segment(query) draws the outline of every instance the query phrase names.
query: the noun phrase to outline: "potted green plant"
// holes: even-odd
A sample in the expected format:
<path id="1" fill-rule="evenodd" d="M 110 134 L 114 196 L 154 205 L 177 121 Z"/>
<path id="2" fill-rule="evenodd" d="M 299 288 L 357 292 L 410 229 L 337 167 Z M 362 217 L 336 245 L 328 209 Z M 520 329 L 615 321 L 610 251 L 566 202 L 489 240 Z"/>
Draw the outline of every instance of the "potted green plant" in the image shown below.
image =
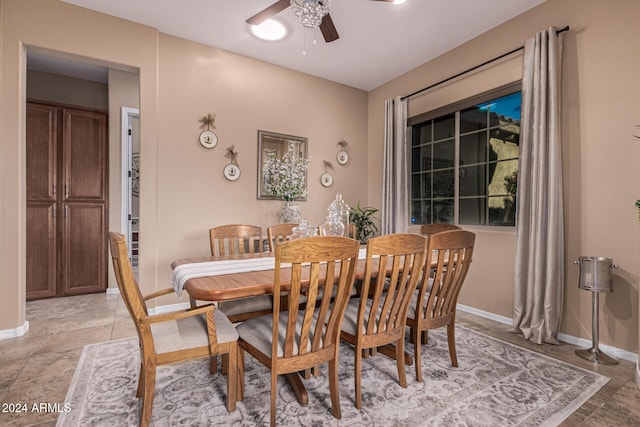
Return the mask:
<path id="1" fill-rule="evenodd" d="M 377 226 L 375 222 L 376 218 L 374 216 L 378 209 L 371 207 L 360 207 L 359 203 L 358 201 L 357 207 L 350 207 L 349 218 L 350 223 L 354 224 L 356 228 L 356 234 L 355 238 L 362 244 L 365 244 L 367 240 L 375 234 L 378 230 Z"/>

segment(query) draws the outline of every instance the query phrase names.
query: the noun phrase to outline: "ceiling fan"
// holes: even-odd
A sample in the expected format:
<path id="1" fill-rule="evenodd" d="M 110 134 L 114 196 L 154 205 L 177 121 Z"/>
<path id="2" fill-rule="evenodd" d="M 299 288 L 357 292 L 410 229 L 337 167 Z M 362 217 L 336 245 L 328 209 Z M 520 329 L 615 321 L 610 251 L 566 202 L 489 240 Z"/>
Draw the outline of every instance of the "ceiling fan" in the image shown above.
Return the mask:
<path id="1" fill-rule="evenodd" d="M 288 7 L 291 6 L 292 0 L 279 0 L 246 20 L 247 23 L 251 25 L 258 25 L 274 16 Z M 323 16 L 319 27 L 326 42 L 331 42 L 337 40 L 339 36 L 331 17 L 328 12 Z M 392 2 L 395 0 L 374 0 L 373 1 Z M 298 0 L 297 3 L 303 3 L 311 0 Z M 318 3 L 323 4 L 323 0 L 317 0 Z"/>

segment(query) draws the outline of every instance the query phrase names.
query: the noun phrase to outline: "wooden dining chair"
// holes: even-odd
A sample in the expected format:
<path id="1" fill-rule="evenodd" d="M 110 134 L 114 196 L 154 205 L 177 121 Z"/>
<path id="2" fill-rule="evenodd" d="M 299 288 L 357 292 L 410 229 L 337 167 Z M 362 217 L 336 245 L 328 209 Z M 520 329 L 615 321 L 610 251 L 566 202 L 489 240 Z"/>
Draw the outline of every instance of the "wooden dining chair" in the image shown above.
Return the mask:
<path id="1" fill-rule="evenodd" d="M 422 381 L 421 356 L 421 342 L 425 342 L 421 332 L 447 326 L 448 344 L 451 362 L 454 367 L 458 367 L 455 344 L 455 321 L 457 301 L 471 262 L 475 240 L 475 234 L 471 232 L 462 230 L 453 230 L 434 234 L 429 236 L 424 269 L 418 291 L 415 295 L 408 310 L 406 323 L 410 328 L 411 339 L 414 343 L 414 348 L 416 375 L 417 381 Z"/>
<path id="2" fill-rule="evenodd" d="M 269 249 L 270 252 L 275 252 L 275 245 L 288 240 L 288 236 L 292 235 L 293 231 L 293 228 L 299 225 L 296 223 L 283 223 L 281 224 L 274 225 L 267 227 L 267 233 Z"/>
<path id="3" fill-rule="evenodd" d="M 124 236 L 118 233 L 110 232 L 110 246 L 114 270 L 120 294 L 128 310 L 135 325 L 139 339 L 141 364 L 137 394 L 142 400 L 142 408 L 140 422 L 140 426 L 149 426 L 152 413 L 157 366 L 169 364 L 196 358 L 210 357 L 210 372 L 214 373 L 215 354 L 228 354 L 227 399 L 227 408 L 229 412 L 235 411 L 237 396 L 242 396 L 242 391 L 237 389 L 238 372 L 237 368 L 238 348 L 238 335 L 233 325 L 224 315 L 212 305 L 154 315 L 149 315 L 146 304 L 148 300 L 175 292 L 173 288 L 164 289 L 143 297 L 138 286 L 133 273 Z"/>
<path id="4" fill-rule="evenodd" d="M 352 298 L 347 306 L 342 326 L 341 338 L 355 346 L 355 402 L 358 409 L 362 408 L 361 368 L 363 352 L 379 347 L 379 351 L 396 359 L 398 372 L 399 382 L 402 387 L 407 387 L 405 367 L 405 352 L 404 348 L 405 326 L 407 310 L 422 270 L 427 241 L 425 237 L 415 234 L 391 234 L 368 239 L 364 278 L 361 284 L 362 288 L 361 295 L 369 297 Z"/>
<path id="5" fill-rule="evenodd" d="M 260 226 L 237 224 L 232 224 L 228 225 L 218 226 L 209 230 L 211 253 L 212 256 L 218 256 L 262 252 L 262 230 Z M 220 302 L 218 306 L 233 323 L 241 322 L 241 321 L 271 313 L 273 305 L 271 296 L 264 295 L 230 301 Z M 192 307 L 197 304 L 191 298 L 191 303 Z"/>
<path id="6" fill-rule="evenodd" d="M 439 223 L 435 224 L 423 224 L 420 229 L 420 235 L 429 235 L 445 231 L 455 230 L 459 230 L 462 228 L 456 225 L 445 223 Z"/>
<path id="7" fill-rule="evenodd" d="M 211 253 L 212 256 L 228 255 L 261 252 L 263 251 L 262 242 L 262 231 L 261 227 L 253 225 L 232 224 L 214 227 L 209 230 Z"/>
<path id="8" fill-rule="evenodd" d="M 434 224 L 423 224 L 420 229 L 420 234 L 423 235 L 428 236 L 432 234 L 439 233 L 444 231 L 459 230 L 462 228 L 454 224 L 444 223 L 436 223 Z M 425 329 L 422 333 L 422 343 L 426 344 L 428 339 L 428 333 Z M 410 337 L 410 342 L 415 344 L 412 334 Z"/>
<path id="9" fill-rule="evenodd" d="M 329 379 L 332 413 L 335 418 L 341 418 L 338 382 L 338 362 L 340 325 L 354 280 L 358 257 L 358 242 L 344 237 L 317 236 L 280 243 L 275 248 L 274 298 L 274 314 L 242 322 L 237 329 L 240 337 L 239 364 L 241 375 L 243 371 L 244 350 L 248 352 L 271 371 L 271 395 L 270 426 L 276 425 L 276 388 L 278 375 L 293 374 L 317 367 L 328 361 L 329 366 Z M 288 311 L 281 311 L 280 298 L 285 291 L 290 302 Z M 308 295 L 308 301 L 304 309 L 298 308 L 303 289 Z M 321 299 L 316 298 L 321 287 L 332 287 L 332 292 L 325 291 Z"/>

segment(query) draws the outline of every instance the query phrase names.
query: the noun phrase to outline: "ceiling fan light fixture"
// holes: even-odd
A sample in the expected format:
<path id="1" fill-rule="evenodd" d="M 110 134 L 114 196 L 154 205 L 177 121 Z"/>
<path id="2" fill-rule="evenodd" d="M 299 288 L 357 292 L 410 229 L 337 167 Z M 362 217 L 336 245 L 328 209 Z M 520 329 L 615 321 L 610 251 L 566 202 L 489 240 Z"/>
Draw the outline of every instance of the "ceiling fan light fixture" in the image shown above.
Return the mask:
<path id="1" fill-rule="evenodd" d="M 284 24 L 276 20 L 272 19 L 268 19 L 257 25 L 250 25 L 250 30 L 253 35 L 258 38 L 263 40 L 270 41 L 277 41 L 282 39 L 287 36 L 288 31 Z"/>
<path id="2" fill-rule="evenodd" d="M 291 0 L 291 8 L 294 14 L 299 18 L 302 25 L 308 28 L 315 28 L 319 27 L 324 16 L 329 13 L 330 5 L 330 0 Z"/>

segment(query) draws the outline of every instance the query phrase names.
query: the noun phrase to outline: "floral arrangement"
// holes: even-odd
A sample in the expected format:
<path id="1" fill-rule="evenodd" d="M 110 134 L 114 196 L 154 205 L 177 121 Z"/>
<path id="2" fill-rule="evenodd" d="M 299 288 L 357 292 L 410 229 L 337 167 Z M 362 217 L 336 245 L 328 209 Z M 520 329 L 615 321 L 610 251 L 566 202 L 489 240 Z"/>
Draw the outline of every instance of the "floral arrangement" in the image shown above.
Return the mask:
<path id="1" fill-rule="evenodd" d="M 293 201 L 303 198 L 307 195 L 306 178 L 306 173 L 310 159 L 295 157 L 290 149 L 281 159 L 273 155 L 267 156 L 263 164 L 264 187 L 267 192 L 277 197 L 283 198 L 287 201 Z"/>

